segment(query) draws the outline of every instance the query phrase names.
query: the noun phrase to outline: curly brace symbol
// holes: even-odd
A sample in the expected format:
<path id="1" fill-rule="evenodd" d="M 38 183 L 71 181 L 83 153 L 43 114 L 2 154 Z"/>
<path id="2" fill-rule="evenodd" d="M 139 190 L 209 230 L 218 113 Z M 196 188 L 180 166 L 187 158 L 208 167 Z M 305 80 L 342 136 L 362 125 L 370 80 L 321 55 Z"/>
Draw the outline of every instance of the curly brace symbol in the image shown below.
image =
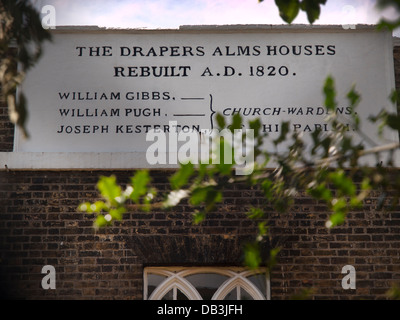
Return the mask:
<path id="1" fill-rule="evenodd" d="M 210 118 L 211 125 L 211 129 L 213 129 L 213 116 L 216 112 L 213 109 L 213 97 L 211 93 L 210 95 L 210 109 L 211 113 Z"/>

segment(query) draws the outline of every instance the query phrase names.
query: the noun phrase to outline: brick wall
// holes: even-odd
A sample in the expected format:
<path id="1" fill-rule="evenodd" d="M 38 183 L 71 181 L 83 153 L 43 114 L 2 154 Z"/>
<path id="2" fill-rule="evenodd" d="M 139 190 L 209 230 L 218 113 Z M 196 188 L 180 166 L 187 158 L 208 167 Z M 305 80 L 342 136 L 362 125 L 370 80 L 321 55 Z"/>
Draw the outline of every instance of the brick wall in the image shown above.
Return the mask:
<path id="1" fill-rule="evenodd" d="M 236 185 L 225 191 L 226 200 L 199 226 L 192 224 L 192 209 L 184 203 L 172 211 L 129 212 L 122 221 L 109 228 L 96 231 L 92 227 L 93 217 L 76 211 L 77 206 L 84 201 L 94 201 L 97 196 L 96 186 L 99 176 L 115 174 L 122 185 L 126 184 L 133 171 L 9 171 L 1 170 L 0 175 L 0 294 L 1 298 L 36 299 L 142 299 L 143 271 L 144 266 L 168 265 L 209 266 L 241 265 L 243 243 L 253 238 L 256 229 L 254 223 L 245 218 L 244 214 L 250 205 L 263 205 L 265 201 L 260 192 L 242 185 Z M 306 289 L 313 288 L 311 299 L 383 299 L 388 289 L 395 283 L 400 284 L 400 205 L 393 212 L 377 211 L 377 203 L 380 195 L 377 191 L 366 201 L 362 209 L 351 213 L 343 226 L 330 230 L 324 228 L 328 214 L 325 206 L 304 195 L 298 196 L 290 213 L 286 215 L 278 215 L 265 205 L 270 218 L 271 232 L 270 242 L 265 244 L 266 248 L 278 245 L 282 247 L 277 264 L 271 273 L 271 299 L 288 299 Z M 6 117 L 6 108 L 0 104 L 0 151 L 12 151 L 13 129 Z M 341 285 L 342 267 L 349 264 L 356 268 L 357 290 L 344 290 Z M 45 265 L 53 265 L 56 270 L 56 290 L 44 290 L 41 286 L 41 268 Z M 167 191 L 169 171 L 155 170 L 151 172 L 156 188 Z M 396 80 L 397 86 L 400 78 L 400 48 L 396 47 L 394 51 Z"/>
<path id="2" fill-rule="evenodd" d="M 101 298 L 142 299 L 143 265 L 193 265 L 237 265 L 240 261 L 242 241 L 247 237 L 251 239 L 255 228 L 243 217 L 243 210 L 250 196 L 255 196 L 255 192 L 250 190 L 243 191 L 237 186 L 232 190 L 227 190 L 228 199 L 226 204 L 222 206 L 201 226 L 191 225 L 192 211 L 189 206 L 183 205 L 171 212 L 155 211 L 150 213 L 132 212 L 126 215 L 123 222 L 116 223 L 115 227 L 95 231 L 92 226 L 93 216 L 77 213 L 76 209 L 80 202 L 95 199 L 97 195 L 95 186 L 99 175 L 116 174 L 122 184 L 127 183 L 132 172 L 66 172 L 0 172 L 0 174 L 1 182 L 1 256 L 0 273 L 2 277 L 1 287 L 7 296 L 18 298 Z M 57 277 L 57 289 L 46 291 L 41 288 L 41 268 L 48 264 L 55 266 Z M 169 184 L 166 178 L 170 173 L 162 171 L 152 172 L 155 185 L 162 190 Z"/>
<path id="3" fill-rule="evenodd" d="M 9 123 L 8 110 L 4 100 L 0 93 L 0 152 L 8 152 L 13 151 L 14 130 L 14 126 L 10 121 Z"/>

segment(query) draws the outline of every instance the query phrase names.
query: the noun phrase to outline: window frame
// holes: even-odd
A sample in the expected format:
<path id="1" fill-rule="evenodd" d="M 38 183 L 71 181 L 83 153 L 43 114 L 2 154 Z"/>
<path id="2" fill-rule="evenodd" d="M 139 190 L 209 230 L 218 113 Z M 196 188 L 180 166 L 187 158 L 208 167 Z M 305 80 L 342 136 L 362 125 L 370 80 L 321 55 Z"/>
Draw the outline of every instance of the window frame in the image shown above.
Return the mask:
<path id="1" fill-rule="evenodd" d="M 237 297 L 240 297 L 240 291 L 242 287 L 255 300 L 270 300 L 270 278 L 268 269 L 262 267 L 256 271 L 252 271 L 244 268 L 236 267 L 145 267 L 143 274 L 143 300 L 160 300 L 171 290 L 173 290 L 173 299 L 176 300 L 178 288 L 189 300 L 203 300 L 199 292 L 185 277 L 196 274 L 218 274 L 228 277 L 212 296 L 211 300 L 221 300 L 234 289 L 237 288 Z M 153 290 L 149 297 L 148 292 L 148 274 L 154 274 L 167 277 Z M 265 274 L 265 293 L 262 292 L 247 278 L 259 274 Z"/>

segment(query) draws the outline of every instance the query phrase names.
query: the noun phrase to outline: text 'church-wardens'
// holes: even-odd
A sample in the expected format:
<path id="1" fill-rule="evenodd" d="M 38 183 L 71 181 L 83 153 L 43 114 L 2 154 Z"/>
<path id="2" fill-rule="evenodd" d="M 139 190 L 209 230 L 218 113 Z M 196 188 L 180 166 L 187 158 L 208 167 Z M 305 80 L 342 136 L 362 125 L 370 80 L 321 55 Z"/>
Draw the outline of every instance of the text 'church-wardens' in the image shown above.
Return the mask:
<path id="1" fill-rule="evenodd" d="M 120 222 L 97 230 L 93 228 L 93 216 L 76 210 L 83 203 L 99 200 L 97 184 L 101 176 L 115 176 L 120 186 L 125 187 L 136 170 L 148 168 L 154 187 L 165 192 L 170 188 L 169 178 L 178 168 L 183 150 L 202 152 L 203 139 L 186 145 L 184 137 L 198 137 L 217 129 L 217 113 L 229 118 L 238 114 L 247 122 L 259 118 L 261 132 L 269 134 L 265 148 L 283 132 L 282 122 L 289 121 L 287 129 L 310 137 L 317 130 L 328 132 L 334 130 L 327 121 L 322 86 L 327 76 L 331 75 L 337 83 L 337 106 L 334 112 L 348 119 L 352 112 L 346 99 L 347 90 L 355 84 L 362 97 L 358 113 L 369 139 L 379 145 L 375 125 L 366 120 L 378 107 L 387 106 L 391 89 L 399 88 L 400 46 L 389 32 L 377 32 L 373 26 L 358 26 L 354 29 L 344 29 L 340 26 L 189 26 L 174 30 L 118 30 L 95 28 L 58 28 L 52 31 L 54 41 L 46 44 L 42 58 L 28 74 L 21 88 L 29 101 L 28 139 L 9 122 L 4 98 L 0 106 L 0 293 L 3 298 L 20 299 L 249 300 L 288 299 L 310 288 L 311 299 L 381 299 L 400 278 L 400 211 L 378 211 L 379 190 L 372 192 L 361 209 L 350 212 L 344 225 L 329 230 L 325 225 L 330 213 L 327 208 L 304 192 L 294 195 L 294 205 L 285 216 L 265 206 L 272 237 L 264 251 L 280 246 L 276 265 L 270 270 L 265 266 L 255 272 L 244 267 L 243 248 L 258 232 L 256 223 L 246 217 L 246 213 L 251 206 L 263 204 L 266 200 L 260 188 L 236 182 L 225 189 L 223 199 L 201 224 L 193 224 L 193 208 L 185 201 L 170 210 L 153 207 L 148 213 L 129 208 Z M 343 287 L 343 277 L 354 274 L 357 286 Z M 350 133 L 354 130 L 352 122 L 343 120 Z M 275 170 L 272 163 L 266 170 Z"/>

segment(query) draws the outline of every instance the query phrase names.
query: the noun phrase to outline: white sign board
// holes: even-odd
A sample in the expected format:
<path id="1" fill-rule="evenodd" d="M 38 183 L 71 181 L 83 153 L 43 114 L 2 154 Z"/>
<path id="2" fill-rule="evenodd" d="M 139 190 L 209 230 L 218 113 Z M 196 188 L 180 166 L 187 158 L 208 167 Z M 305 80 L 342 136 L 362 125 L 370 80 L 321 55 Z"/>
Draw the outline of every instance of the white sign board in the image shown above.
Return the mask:
<path id="1" fill-rule="evenodd" d="M 229 118 L 239 112 L 246 121 L 260 116 L 263 131 L 269 133 L 271 140 L 280 135 L 281 121 L 291 121 L 290 129 L 309 134 L 318 128 L 324 131 L 332 130 L 324 119 L 326 115 L 323 105 L 322 85 L 329 74 L 334 78 L 337 86 L 338 113 L 349 118 L 349 103 L 345 96 L 354 83 L 363 99 L 357 110 L 363 124 L 362 129 L 375 141 L 377 128 L 365 119 L 383 107 L 392 108 L 388 98 L 394 85 L 392 46 L 392 35 L 387 32 L 377 32 L 371 26 L 345 30 L 340 27 L 234 27 L 190 27 L 177 30 L 55 30 L 53 42 L 47 44 L 40 62 L 29 72 L 22 88 L 29 103 L 29 116 L 27 127 L 31 137 L 26 141 L 17 130 L 15 138 L 15 152 L 42 153 L 145 153 L 151 142 L 146 141 L 146 133 L 153 129 L 165 132 L 199 131 L 216 127 L 215 115 L 219 112 Z M 130 164 L 130 166 L 147 167 L 144 163 Z"/>

